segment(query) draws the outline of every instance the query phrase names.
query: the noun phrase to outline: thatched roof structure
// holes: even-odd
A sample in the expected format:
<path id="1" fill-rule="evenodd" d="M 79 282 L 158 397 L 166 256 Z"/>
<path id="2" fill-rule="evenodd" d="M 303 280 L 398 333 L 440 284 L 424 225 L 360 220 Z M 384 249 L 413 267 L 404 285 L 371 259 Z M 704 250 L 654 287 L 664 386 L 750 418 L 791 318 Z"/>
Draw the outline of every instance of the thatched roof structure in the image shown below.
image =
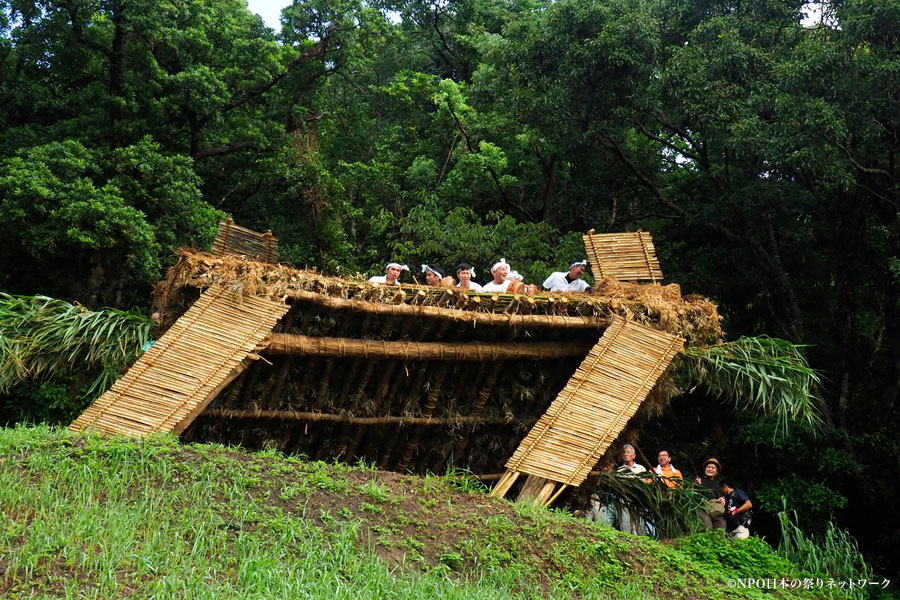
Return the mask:
<path id="1" fill-rule="evenodd" d="M 499 471 L 530 428 L 545 411 L 616 314 L 683 337 L 687 345 L 709 345 L 721 339 L 720 318 L 713 302 L 698 296 L 682 297 L 678 285 L 621 283 L 612 279 L 600 280 L 591 294 L 465 294 L 456 290 L 407 285 L 372 284 L 229 256 L 182 250 L 178 262 L 155 291 L 166 325 L 170 325 L 206 288 L 219 284 L 237 293 L 285 300 L 291 307 L 276 328 L 261 359 L 225 388 L 185 432 L 186 439 L 238 443 L 251 447 L 275 446 L 287 452 L 302 452 L 314 458 L 364 459 L 385 469 L 441 472 L 451 462 L 479 473 Z M 678 391 L 665 376 L 644 404 L 657 407 Z"/>

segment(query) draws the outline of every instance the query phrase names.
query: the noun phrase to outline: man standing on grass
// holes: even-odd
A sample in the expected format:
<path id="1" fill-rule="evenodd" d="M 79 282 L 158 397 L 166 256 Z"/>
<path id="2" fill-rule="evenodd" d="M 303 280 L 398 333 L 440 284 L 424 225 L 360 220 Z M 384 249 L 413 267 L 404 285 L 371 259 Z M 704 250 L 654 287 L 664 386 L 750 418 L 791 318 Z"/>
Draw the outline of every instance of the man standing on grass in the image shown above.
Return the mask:
<path id="1" fill-rule="evenodd" d="M 682 482 L 682 473 L 672 465 L 670 455 L 668 449 L 661 449 L 658 454 L 658 459 L 659 463 L 655 470 L 656 474 L 664 479 L 663 481 L 667 487 L 674 488 Z"/>
<path id="2" fill-rule="evenodd" d="M 643 519 L 638 515 L 632 514 L 626 507 L 622 506 L 619 510 L 618 515 L 618 527 L 620 531 L 631 533 L 641 536 L 647 536 L 647 528 Z M 623 448 L 622 454 L 624 462 L 617 472 L 635 475 L 646 472 L 647 469 L 642 465 L 635 462 L 635 458 L 636 454 L 633 446 L 626 444 Z"/>
<path id="3" fill-rule="evenodd" d="M 721 487 L 726 499 L 726 512 L 727 530 L 733 539 L 745 539 L 750 536 L 748 527 L 751 521 L 752 514 L 751 513 L 752 504 L 747 494 L 742 490 L 735 488 L 731 481 L 727 480 L 721 480 Z"/>

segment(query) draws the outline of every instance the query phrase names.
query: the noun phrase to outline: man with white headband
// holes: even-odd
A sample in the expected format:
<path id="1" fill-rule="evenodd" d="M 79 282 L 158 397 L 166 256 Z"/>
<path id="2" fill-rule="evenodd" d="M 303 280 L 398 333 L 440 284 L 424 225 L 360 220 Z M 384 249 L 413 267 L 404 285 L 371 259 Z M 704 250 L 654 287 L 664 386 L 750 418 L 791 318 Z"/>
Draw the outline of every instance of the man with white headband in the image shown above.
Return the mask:
<path id="1" fill-rule="evenodd" d="M 582 260 L 577 262 L 572 263 L 568 272 L 554 272 L 543 282 L 542 287 L 546 290 L 553 292 L 561 291 L 562 292 L 586 292 L 589 288 L 588 284 L 581 278 L 585 271 L 587 264 L 586 260 Z"/>
<path id="2" fill-rule="evenodd" d="M 498 262 L 493 265 L 491 269 L 493 280 L 482 286 L 482 291 L 487 292 L 506 292 L 510 285 L 511 281 L 507 278 L 510 270 L 510 266 L 505 260 L 505 258 L 501 258 Z"/>
<path id="3" fill-rule="evenodd" d="M 457 270 L 457 276 L 458 280 L 457 287 L 461 288 L 468 289 L 474 292 L 481 292 L 483 287 L 471 279 L 476 276 L 474 267 L 467 263 L 463 262 L 458 265 Z"/>
<path id="4" fill-rule="evenodd" d="M 385 267 L 385 275 L 381 276 L 373 276 L 367 281 L 375 283 L 399 284 L 399 277 L 402 271 L 409 271 L 408 266 L 393 262 L 389 262 Z"/>
<path id="5" fill-rule="evenodd" d="M 423 274 L 424 272 L 426 285 L 433 287 L 440 287 L 444 276 L 444 272 L 441 266 L 424 264 L 421 266 Z"/>

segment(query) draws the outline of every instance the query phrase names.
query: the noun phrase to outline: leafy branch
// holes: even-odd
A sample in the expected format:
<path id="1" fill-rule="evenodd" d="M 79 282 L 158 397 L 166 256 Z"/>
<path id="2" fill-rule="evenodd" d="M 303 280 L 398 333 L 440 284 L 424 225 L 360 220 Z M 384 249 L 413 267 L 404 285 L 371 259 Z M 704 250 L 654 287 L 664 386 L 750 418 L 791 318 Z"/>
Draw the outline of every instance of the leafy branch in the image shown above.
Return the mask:
<path id="1" fill-rule="evenodd" d="M 809 366 L 798 345 L 782 339 L 760 336 L 756 337 L 742 337 L 735 341 L 707 347 L 691 347 L 685 349 L 684 374 L 697 386 L 702 386 L 716 396 L 776 418 L 776 435 L 787 436 L 791 422 L 802 421 L 816 429 L 822 426 L 816 398 L 811 391 L 812 387 L 820 383 L 819 373 Z"/>
<path id="2" fill-rule="evenodd" d="M 16 385 L 28 380 L 46 380 L 67 371 L 88 371 L 102 369 L 100 374 L 86 390 L 85 397 L 100 393 L 109 387 L 119 375 L 122 368 L 135 361 L 150 338 L 153 322 L 138 312 L 107 309 L 92 311 L 82 306 L 43 296 L 16 296 L 0 293 L 0 392 L 7 392 Z"/>

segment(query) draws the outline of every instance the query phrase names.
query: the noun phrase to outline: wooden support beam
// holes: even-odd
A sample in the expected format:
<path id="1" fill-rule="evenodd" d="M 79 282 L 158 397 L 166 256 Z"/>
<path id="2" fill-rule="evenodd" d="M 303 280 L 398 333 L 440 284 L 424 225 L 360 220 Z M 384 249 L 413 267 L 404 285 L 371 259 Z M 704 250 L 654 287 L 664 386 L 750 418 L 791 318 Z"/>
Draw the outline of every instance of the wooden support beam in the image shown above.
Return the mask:
<path id="1" fill-rule="evenodd" d="M 203 416 L 234 419 L 268 419 L 289 420 L 305 422 L 328 422 L 359 425 L 383 425 L 387 424 L 415 426 L 493 425 L 506 425 L 519 424 L 532 425 L 536 422 L 537 418 L 521 419 L 505 417 L 481 417 L 463 416 L 434 418 L 399 416 L 356 417 L 347 415 L 316 412 L 306 412 L 287 410 L 214 408 L 206 411 Z"/>
<path id="2" fill-rule="evenodd" d="M 395 341 L 308 336 L 295 334 L 272 334 L 266 352 L 275 355 L 321 356 L 347 358 L 403 360 L 475 361 L 484 362 L 521 359 L 532 360 L 553 359 L 563 357 L 585 357 L 593 346 L 593 342 L 513 342 L 503 343 L 481 342 L 431 342 Z"/>
<path id="3" fill-rule="evenodd" d="M 490 496 L 494 497 L 503 498 L 518 478 L 521 472 L 508 470 L 500 479 L 491 492 Z"/>
<path id="4" fill-rule="evenodd" d="M 470 323 L 474 325 L 486 325 L 520 327 L 543 327 L 593 329 L 602 330 L 611 323 L 611 318 L 578 315 L 572 316 L 524 314 L 499 314 L 430 306 L 424 306 L 409 304 L 383 304 L 328 296 L 314 292 L 297 290 L 287 292 L 286 296 L 291 299 L 316 304 L 333 310 L 352 310 L 392 316 L 440 318 L 463 323 Z"/>

